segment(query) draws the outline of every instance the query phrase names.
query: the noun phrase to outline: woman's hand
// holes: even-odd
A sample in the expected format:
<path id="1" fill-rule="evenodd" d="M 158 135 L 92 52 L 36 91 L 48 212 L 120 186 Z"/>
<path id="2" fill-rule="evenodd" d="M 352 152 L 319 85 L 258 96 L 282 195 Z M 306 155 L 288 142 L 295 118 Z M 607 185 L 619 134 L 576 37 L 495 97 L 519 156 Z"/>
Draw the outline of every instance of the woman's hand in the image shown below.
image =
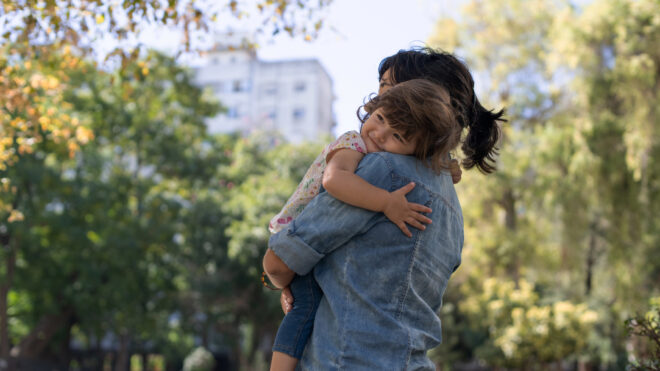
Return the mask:
<path id="1" fill-rule="evenodd" d="M 293 305 L 294 299 L 290 290 L 289 286 L 288 286 L 284 288 L 283 287 L 281 294 L 280 301 L 282 309 L 285 315 L 291 310 Z"/>
<path id="2" fill-rule="evenodd" d="M 415 187 L 415 183 L 412 182 L 391 193 L 382 212 L 396 225 L 397 225 L 406 236 L 412 237 L 412 233 L 407 229 L 407 224 L 423 231 L 426 227 L 421 223 L 430 224 L 432 220 L 421 213 L 430 213 L 432 210 L 424 205 L 408 202 L 405 196 L 408 193 Z"/>

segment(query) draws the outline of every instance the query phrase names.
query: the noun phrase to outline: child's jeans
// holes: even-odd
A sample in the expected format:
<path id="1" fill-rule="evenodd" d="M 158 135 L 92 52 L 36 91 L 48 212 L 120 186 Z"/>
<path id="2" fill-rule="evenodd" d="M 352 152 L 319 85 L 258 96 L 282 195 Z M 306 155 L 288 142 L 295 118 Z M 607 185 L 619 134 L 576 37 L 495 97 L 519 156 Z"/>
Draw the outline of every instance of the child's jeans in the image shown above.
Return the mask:
<path id="1" fill-rule="evenodd" d="M 289 286 L 294 299 L 293 307 L 283 319 L 279 327 L 272 350 L 284 353 L 295 358 L 300 359 L 312 331 L 316 312 L 322 295 L 322 292 L 315 279 L 312 272 L 304 276 L 300 276 L 296 275 Z"/>

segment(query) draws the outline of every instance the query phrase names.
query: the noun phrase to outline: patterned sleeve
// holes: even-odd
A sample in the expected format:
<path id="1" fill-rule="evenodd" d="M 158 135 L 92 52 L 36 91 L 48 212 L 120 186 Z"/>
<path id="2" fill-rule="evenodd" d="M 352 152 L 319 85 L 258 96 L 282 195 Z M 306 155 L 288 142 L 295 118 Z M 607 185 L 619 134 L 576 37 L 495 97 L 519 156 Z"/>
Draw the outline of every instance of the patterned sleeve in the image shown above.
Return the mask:
<path id="1" fill-rule="evenodd" d="M 340 136 L 340 137 L 328 146 L 326 148 L 324 151 L 324 160 L 330 154 L 337 150 L 346 148 L 347 149 L 351 149 L 359 152 L 365 154 L 367 153 L 366 146 L 360 135 L 357 131 L 348 131 Z"/>
<path id="2" fill-rule="evenodd" d="M 341 135 L 337 140 L 326 146 L 308 169 L 302 180 L 297 187 L 280 212 L 272 218 L 269 224 L 269 232 L 276 233 L 286 228 L 302 211 L 307 204 L 319 193 L 321 186 L 323 174 L 326 166 L 326 159 L 329 154 L 337 150 L 345 148 L 354 150 L 366 154 L 366 146 L 361 138 L 360 134 L 355 131 L 350 131 Z"/>

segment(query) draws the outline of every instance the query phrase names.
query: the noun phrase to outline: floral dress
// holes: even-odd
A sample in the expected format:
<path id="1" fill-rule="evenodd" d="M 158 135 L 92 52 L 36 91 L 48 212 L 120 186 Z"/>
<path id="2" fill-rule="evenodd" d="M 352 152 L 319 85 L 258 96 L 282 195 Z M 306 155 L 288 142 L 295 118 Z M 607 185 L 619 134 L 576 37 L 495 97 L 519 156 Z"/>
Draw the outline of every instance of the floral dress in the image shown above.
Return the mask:
<path id="1" fill-rule="evenodd" d="M 302 212 L 304 208 L 319 192 L 321 185 L 323 173 L 326 167 L 326 158 L 330 153 L 343 148 L 355 150 L 363 154 L 367 153 L 366 146 L 359 133 L 355 131 L 350 131 L 343 134 L 333 142 L 327 146 L 323 150 L 308 169 L 302 180 L 293 194 L 286 203 L 281 211 L 271 219 L 268 230 L 272 233 L 276 233 L 286 228 L 291 221 Z"/>

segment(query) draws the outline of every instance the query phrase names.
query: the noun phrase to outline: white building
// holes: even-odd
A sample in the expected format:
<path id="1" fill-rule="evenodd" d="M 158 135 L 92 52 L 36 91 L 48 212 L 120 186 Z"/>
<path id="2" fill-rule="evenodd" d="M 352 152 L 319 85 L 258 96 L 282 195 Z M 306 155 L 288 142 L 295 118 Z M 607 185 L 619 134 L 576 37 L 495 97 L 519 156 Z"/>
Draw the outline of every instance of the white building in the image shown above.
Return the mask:
<path id="1" fill-rule="evenodd" d="M 269 130 L 278 130 L 289 142 L 298 143 L 305 140 L 317 140 L 320 136 L 331 134 L 335 122 L 332 110 L 333 95 L 331 78 L 318 61 L 314 59 L 271 61 L 259 61 L 254 51 L 246 49 L 238 50 L 217 50 L 206 55 L 202 66 L 197 69 L 197 81 L 200 85 L 210 87 L 228 111 L 208 121 L 208 130 L 213 133 L 223 133 L 237 131 L 247 134 L 256 129 Z"/>

